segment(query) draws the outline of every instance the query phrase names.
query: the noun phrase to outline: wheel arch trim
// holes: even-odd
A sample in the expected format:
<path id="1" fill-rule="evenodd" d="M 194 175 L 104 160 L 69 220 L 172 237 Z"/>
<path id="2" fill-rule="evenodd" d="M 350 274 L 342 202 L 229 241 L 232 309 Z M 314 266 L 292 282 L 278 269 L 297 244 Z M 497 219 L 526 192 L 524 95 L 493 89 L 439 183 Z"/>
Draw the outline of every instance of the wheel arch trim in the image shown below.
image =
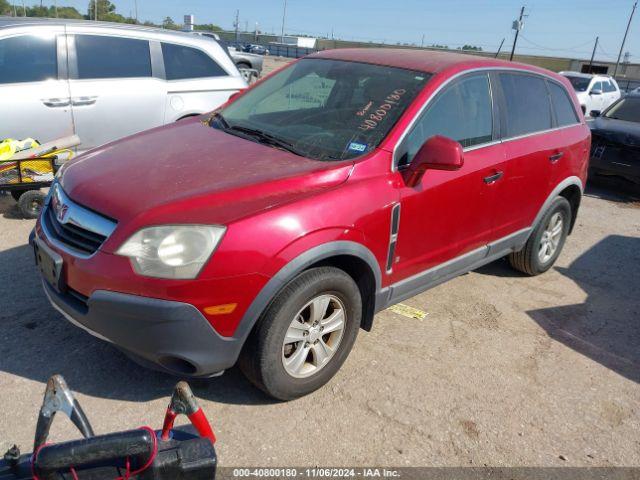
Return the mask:
<path id="1" fill-rule="evenodd" d="M 370 267 L 375 279 L 375 292 L 380 292 L 382 276 L 379 263 L 371 251 L 362 244 L 351 241 L 338 240 L 321 244 L 302 253 L 289 262 L 276 273 L 258 293 L 244 314 L 234 334 L 236 339 L 243 344 L 260 316 L 272 300 L 283 287 L 296 276 L 310 266 L 323 260 L 337 256 L 353 256 L 363 261 Z"/>
<path id="2" fill-rule="evenodd" d="M 539 223 L 549 207 L 556 197 L 558 197 L 562 191 L 571 186 L 575 186 L 579 188 L 581 198 L 584 190 L 583 184 L 579 177 L 575 176 L 570 176 L 558 183 L 547 198 L 540 209 L 532 224 L 532 232 Z"/>

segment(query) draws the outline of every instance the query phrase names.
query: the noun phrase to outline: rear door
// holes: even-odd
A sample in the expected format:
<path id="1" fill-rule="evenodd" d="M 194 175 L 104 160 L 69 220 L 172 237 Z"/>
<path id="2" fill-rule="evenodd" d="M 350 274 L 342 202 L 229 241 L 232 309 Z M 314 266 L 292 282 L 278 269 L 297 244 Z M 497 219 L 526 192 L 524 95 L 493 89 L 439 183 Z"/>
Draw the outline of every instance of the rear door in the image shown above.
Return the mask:
<path id="1" fill-rule="evenodd" d="M 167 95 L 164 116 L 165 123 L 169 123 L 190 115 L 212 111 L 227 101 L 231 94 L 247 86 L 242 77 L 232 75 L 207 52 L 194 46 L 165 42 L 161 42 L 161 48 L 166 82 L 165 87 Z M 218 53 L 224 55 L 221 46 Z M 226 58 L 228 64 L 230 59 Z"/>
<path id="2" fill-rule="evenodd" d="M 90 149 L 108 142 L 163 124 L 163 112 L 165 97 L 164 82 L 154 76 L 149 40 L 140 38 L 76 32 L 69 40 L 70 58 L 70 77 L 71 101 L 77 132 L 82 143 L 82 150 Z"/>
<path id="3" fill-rule="evenodd" d="M 67 79 L 66 50 L 63 26 L 47 26 L 28 29 L 8 30 L 0 39 L 0 103 L 2 107 L 0 118 L 0 138 L 11 138 L 20 139 L 31 137 L 43 143 L 74 134 Z"/>
<path id="4" fill-rule="evenodd" d="M 573 175 L 580 170 L 588 154 L 589 147 L 588 130 L 583 126 L 573 103 L 564 85 L 547 78 L 547 85 L 549 90 L 554 118 L 554 131 L 549 133 L 556 145 L 552 156 L 549 160 L 551 164 L 551 170 L 550 191 L 565 178 Z"/>
<path id="5" fill-rule="evenodd" d="M 545 78 L 538 75 L 522 72 L 501 72 L 497 75 L 497 92 L 501 99 L 503 143 L 506 159 L 504 175 L 497 191 L 497 197 L 493 210 L 493 239 L 499 239 L 515 233 L 530 226 L 549 193 L 549 187 L 551 180 L 551 157 L 556 153 L 557 141 L 549 133 L 553 128 L 552 110 Z"/>

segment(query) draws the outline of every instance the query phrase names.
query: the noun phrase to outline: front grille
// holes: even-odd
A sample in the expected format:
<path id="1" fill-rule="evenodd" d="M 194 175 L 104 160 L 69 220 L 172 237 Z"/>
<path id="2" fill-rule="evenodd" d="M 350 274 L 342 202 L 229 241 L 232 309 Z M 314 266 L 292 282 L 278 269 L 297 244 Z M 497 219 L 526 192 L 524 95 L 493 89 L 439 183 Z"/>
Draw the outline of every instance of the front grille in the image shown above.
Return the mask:
<path id="1" fill-rule="evenodd" d="M 73 224 L 67 223 L 60 223 L 51 208 L 47 208 L 43 217 L 49 233 L 56 240 L 74 249 L 87 254 L 92 254 L 96 252 L 107 238 L 105 236 L 95 233 Z"/>
<path id="2" fill-rule="evenodd" d="M 98 250 L 115 229 L 117 225 L 115 221 L 86 208 L 76 203 L 69 198 L 58 183 L 54 182 L 51 188 L 48 202 L 41 216 L 41 224 L 45 234 L 54 244 L 63 249 L 67 249 L 69 253 L 83 257 L 90 256 Z"/>

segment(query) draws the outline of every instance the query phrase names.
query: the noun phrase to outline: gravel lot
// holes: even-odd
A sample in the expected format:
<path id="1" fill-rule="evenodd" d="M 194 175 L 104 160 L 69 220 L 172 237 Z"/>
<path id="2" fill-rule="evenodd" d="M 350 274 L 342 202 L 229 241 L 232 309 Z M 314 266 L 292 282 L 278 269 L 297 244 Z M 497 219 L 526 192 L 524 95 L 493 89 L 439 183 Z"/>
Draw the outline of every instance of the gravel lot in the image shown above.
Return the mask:
<path id="1" fill-rule="evenodd" d="M 306 398 L 287 403 L 273 403 L 249 385 L 237 370 L 193 386 L 218 434 L 221 466 L 265 465 L 413 465 L 573 466 L 640 465 L 640 322 L 640 207 L 629 199 L 613 197 L 609 190 L 591 190 L 584 200 L 578 222 L 555 269 L 537 278 L 521 277 L 501 260 L 404 302 L 429 313 L 425 320 L 413 320 L 388 311 L 378 314 L 373 332 L 362 332 L 348 361 L 329 385 Z M 111 347 L 69 324 L 45 301 L 26 241 L 34 222 L 20 219 L 12 198 L 0 196 L 0 403 L 5 407 L 0 415 L 0 451 L 15 442 L 29 449 L 45 383 L 50 374 L 61 372 L 76 392 L 98 433 L 147 424 L 159 427 L 175 378 L 141 369 Z M 60 417 L 52 429 L 54 441 L 75 436 L 68 422 Z"/>
<path id="2" fill-rule="evenodd" d="M 640 466 L 640 203 L 612 193 L 614 189 L 598 187 L 585 196 L 577 224 L 554 270 L 536 278 L 522 277 L 501 260 L 404 302 L 429 313 L 424 320 L 409 319 L 386 310 L 377 316 L 372 333 L 362 332 L 347 363 L 329 385 L 308 397 L 288 403 L 274 403 L 257 391 L 234 368 L 222 377 L 192 385 L 217 433 L 221 466 L 338 466 L 342 465 L 415 466 Z M 51 374 L 62 373 L 78 397 L 98 434 L 148 424 L 158 428 L 176 378 L 138 368 L 118 351 L 68 323 L 48 305 L 40 286 L 26 238 L 35 222 L 21 219 L 10 196 L 0 196 L 0 405 L 0 454 L 15 442 L 29 451 L 46 380 Z M 58 417 L 51 432 L 53 441 L 76 437 L 68 421 Z"/>

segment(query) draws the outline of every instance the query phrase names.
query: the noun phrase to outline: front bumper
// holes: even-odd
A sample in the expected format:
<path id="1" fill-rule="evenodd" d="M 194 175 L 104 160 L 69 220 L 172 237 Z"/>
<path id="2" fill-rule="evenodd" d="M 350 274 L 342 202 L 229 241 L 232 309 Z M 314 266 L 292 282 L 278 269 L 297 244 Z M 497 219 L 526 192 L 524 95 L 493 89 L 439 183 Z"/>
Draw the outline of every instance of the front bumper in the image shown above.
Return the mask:
<path id="1" fill-rule="evenodd" d="M 237 339 L 221 337 L 195 307 L 189 304 L 101 290 L 96 290 L 88 299 L 75 292 L 60 293 L 43 281 L 44 290 L 52 305 L 74 324 L 86 330 L 93 335 L 114 344 L 140 364 L 177 375 L 193 377 L 207 377 L 215 375 L 232 366 L 238 357 L 241 346 Z"/>

